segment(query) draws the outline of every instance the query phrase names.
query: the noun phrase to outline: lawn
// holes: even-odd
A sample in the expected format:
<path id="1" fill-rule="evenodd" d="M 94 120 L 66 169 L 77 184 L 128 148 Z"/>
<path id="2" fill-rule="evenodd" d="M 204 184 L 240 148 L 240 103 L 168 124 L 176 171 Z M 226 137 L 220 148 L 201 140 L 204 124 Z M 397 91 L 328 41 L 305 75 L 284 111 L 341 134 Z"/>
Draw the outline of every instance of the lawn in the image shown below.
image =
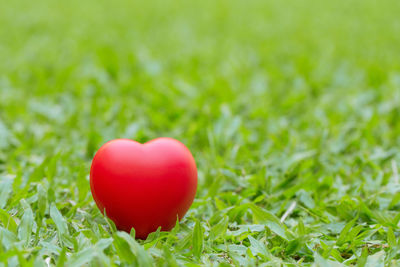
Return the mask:
<path id="1" fill-rule="evenodd" d="M 75 0 L 63 1 L 16 1 L 0 2 L 0 266 L 371 266 L 400 266 L 400 0 L 277 1 L 270 0 L 136 1 Z M 114 224 L 102 216 L 90 193 L 89 172 L 94 153 L 107 141 L 117 138 L 128 138 L 143 142 L 162 136 L 178 139 L 191 150 L 198 166 L 198 189 L 194 203 L 184 219 L 170 232 L 155 232 L 145 240 L 137 240 L 128 233 L 116 231 Z"/>

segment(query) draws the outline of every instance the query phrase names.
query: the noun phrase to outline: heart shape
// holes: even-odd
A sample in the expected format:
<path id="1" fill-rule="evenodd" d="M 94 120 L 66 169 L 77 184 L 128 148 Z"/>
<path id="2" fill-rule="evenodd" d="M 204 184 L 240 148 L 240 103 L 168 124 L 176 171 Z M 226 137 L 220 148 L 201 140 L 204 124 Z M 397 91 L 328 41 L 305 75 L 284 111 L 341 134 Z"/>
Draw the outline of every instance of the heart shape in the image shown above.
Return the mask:
<path id="1" fill-rule="evenodd" d="M 188 149 L 180 142 L 171 138 L 158 138 L 143 144 L 127 139 L 119 139 L 108 142 L 99 149 L 93 159 L 90 174 L 90 184 L 93 197 L 100 211 L 113 221 L 118 229 L 130 232 L 131 228 L 135 229 L 136 237 L 142 239 L 147 238 L 148 234 L 155 231 L 161 226 L 161 230 L 166 231 L 170 230 L 175 226 L 177 218 L 181 220 L 193 202 L 197 187 L 197 168 L 193 157 Z"/>

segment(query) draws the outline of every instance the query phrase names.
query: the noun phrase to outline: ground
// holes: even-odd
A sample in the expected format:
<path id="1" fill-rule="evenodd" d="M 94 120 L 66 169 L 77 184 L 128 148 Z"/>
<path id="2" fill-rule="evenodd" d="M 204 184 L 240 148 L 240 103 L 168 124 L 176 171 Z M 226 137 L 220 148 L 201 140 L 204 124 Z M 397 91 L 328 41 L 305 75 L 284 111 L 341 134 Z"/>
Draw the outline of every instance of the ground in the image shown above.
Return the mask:
<path id="1" fill-rule="evenodd" d="M 400 158 L 400 2 L 396 0 L 278 1 L 205 0 L 201 1 L 93 1 L 17 1 L 0 2 L 0 266 L 177 266 L 241 266 L 400 266 L 400 189 L 399 178 Z M 136 240 L 129 233 L 119 232 L 99 212 L 90 193 L 89 168 L 94 153 L 106 141 L 117 138 L 129 138 L 144 142 L 160 136 L 173 137 L 183 142 L 191 150 L 198 165 L 199 185 L 196 199 L 186 217 L 170 232 L 155 232 L 146 241 Z"/>

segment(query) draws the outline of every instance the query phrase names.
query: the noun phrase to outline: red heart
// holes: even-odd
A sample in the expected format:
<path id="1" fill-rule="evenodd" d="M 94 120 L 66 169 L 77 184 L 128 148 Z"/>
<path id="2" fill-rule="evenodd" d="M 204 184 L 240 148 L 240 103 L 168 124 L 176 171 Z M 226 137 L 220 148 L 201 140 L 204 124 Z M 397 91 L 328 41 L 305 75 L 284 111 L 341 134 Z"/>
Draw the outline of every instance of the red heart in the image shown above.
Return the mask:
<path id="1" fill-rule="evenodd" d="M 127 139 L 119 139 L 111 141 L 102 146 L 96 154 L 92 163 L 90 175 L 90 184 L 93 197 L 99 209 L 113 221 L 119 230 L 130 231 L 132 227 L 136 230 L 136 238 L 145 239 L 149 233 L 156 231 L 159 226 L 164 231 L 168 231 L 175 226 L 177 218 L 182 219 L 193 202 L 197 187 L 197 170 L 195 162 L 189 150 L 180 142 L 171 138 L 159 138 L 143 144 Z"/>

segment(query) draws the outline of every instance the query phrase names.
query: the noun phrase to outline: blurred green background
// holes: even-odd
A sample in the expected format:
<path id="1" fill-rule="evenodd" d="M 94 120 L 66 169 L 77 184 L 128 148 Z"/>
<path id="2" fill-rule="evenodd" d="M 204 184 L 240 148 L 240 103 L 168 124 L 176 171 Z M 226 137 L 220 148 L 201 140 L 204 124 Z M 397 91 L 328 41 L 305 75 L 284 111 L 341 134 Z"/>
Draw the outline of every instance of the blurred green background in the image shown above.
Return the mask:
<path id="1" fill-rule="evenodd" d="M 53 135 L 61 142 L 85 143 L 90 135 L 97 135 L 103 141 L 123 135 L 131 123 L 135 123 L 129 130 L 138 130 L 141 138 L 146 139 L 165 134 L 183 138 L 196 138 L 195 145 L 203 145 L 207 140 L 207 130 L 220 115 L 223 104 L 235 114 L 240 115 L 245 123 L 256 127 L 254 132 L 249 132 L 251 143 L 259 146 L 268 139 L 264 132 L 278 122 L 275 118 L 288 120 L 288 131 L 302 130 L 301 120 L 306 121 L 315 135 L 321 135 L 324 128 L 347 123 L 360 123 L 360 117 L 369 116 L 394 124 L 397 117 L 379 116 L 372 106 L 388 100 L 398 100 L 400 23 L 396 15 L 400 9 L 398 1 L 291 1 L 282 2 L 270 1 L 162 1 L 158 2 L 108 1 L 29 2 L 19 1 L 2 5 L 0 13 L 1 103 L 2 120 L 9 124 L 21 124 L 23 140 L 53 146 L 45 135 Z M 376 125 L 369 125 L 363 134 L 377 138 L 388 145 L 399 138 L 390 130 L 383 133 L 378 121 Z M 286 147 L 292 145 L 282 135 L 276 141 Z M 32 136 L 36 125 L 43 136 Z"/>
<path id="2" fill-rule="evenodd" d="M 398 258 L 400 191 L 397 168 L 400 158 L 400 0 L 281 1 L 182 1 L 21 1 L 0 2 L 0 178 L 1 229 L 4 236 L 15 236 L 15 240 L 3 238 L 2 251 L 13 251 L 0 258 L 5 265 L 41 263 L 48 257 L 51 264 L 65 261 L 62 255 L 71 257 L 69 264 L 129 264 L 116 244 L 120 238 L 111 231 L 94 205 L 87 180 L 91 158 L 102 143 L 115 138 L 129 138 L 144 142 L 160 136 L 167 136 L 182 140 L 191 150 L 199 167 L 199 187 L 197 199 L 175 241 L 184 243 L 157 257 L 144 246 L 151 260 L 160 265 L 176 261 L 180 264 L 257 264 L 270 261 L 302 265 L 316 261 L 322 266 L 329 260 L 347 264 L 385 259 L 386 264 Z M 281 227 L 290 233 L 285 237 L 266 231 L 233 233 L 236 228 L 258 224 L 251 211 L 245 212 L 242 205 L 254 204 L 280 218 L 294 201 L 297 207 Z M 189 243 L 195 221 L 200 220 L 201 246 Z M 224 218 L 230 222 L 216 238 L 211 229 Z M 102 238 L 111 238 L 112 245 L 101 251 L 94 245 Z M 269 253 L 257 253 L 249 235 L 255 238 Z M 165 242 L 166 233 L 153 248 L 161 251 L 172 244 Z M 55 205 L 64 223 L 57 224 L 58 216 L 48 210 Z M 65 228 L 78 245 L 64 241 Z M 94 252 L 82 260 L 79 252 L 86 248 Z M 353 222 L 347 230 L 356 228 L 352 235 L 342 231 L 348 222 Z M 141 263 L 134 254 L 132 262 Z M 10 220 L 15 221 L 15 227 L 10 227 Z M 47 243 L 57 247 L 49 250 Z"/>

